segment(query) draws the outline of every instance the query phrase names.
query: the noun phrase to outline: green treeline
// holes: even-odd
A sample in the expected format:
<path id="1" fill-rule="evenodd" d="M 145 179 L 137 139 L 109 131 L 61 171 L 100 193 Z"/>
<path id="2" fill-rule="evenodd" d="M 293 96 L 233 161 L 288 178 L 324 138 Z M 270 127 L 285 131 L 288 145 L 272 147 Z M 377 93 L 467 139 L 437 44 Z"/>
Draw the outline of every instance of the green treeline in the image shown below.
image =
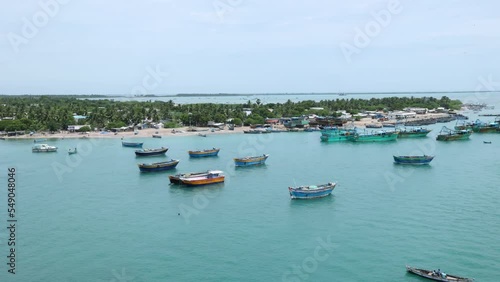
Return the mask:
<path id="1" fill-rule="evenodd" d="M 208 121 L 225 122 L 229 119 L 233 119 L 233 124 L 262 124 L 266 118 L 291 117 L 314 113 L 323 116 L 336 116 L 336 111 L 343 110 L 353 114 L 363 111 L 385 110 L 383 111 L 401 110 L 407 107 L 419 107 L 431 109 L 441 107 L 458 110 L 462 103 L 458 100 L 452 100 L 445 96 L 439 99 L 430 97 L 393 97 L 365 99 L 342 99 L 315 101 L 309 100 L 298 102 L 275 103 L 263 104 L 258 98 L 253 104 L 250 100 L 244 104 L 212 104 L 214 103 L 177 105 L 171 100 L 166 102 L 158 101 L 124 101 L 120 102 L 106 99 L 84 99 L 67 96 L 0 96 L 0 131 L 30 130 L 34 131 L 45 130 L 54 131 L 67 129 L 68 125 L 88 125 L 92 128 L 113 128 L 142 123 L 146 119 L 155 122 L 164 121 L 166 127 L 175 127 L 183 125 L 206 126 Z M 73 119 L 74 114 L 88 117 L 77 122 Z M 314 107 L 324 108 L 322 110 L 310 110 Z M 244 110 L 251 110 L 251 114 L 247 116 Z"/>

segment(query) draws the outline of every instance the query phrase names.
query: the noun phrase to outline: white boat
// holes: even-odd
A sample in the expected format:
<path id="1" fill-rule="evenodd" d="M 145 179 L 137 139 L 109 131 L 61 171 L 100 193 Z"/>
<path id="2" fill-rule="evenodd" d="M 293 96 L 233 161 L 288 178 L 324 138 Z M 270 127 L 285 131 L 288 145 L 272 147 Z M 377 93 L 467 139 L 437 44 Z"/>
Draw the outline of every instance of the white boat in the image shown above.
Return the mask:
<path id="1" fill-rule="evenodd" d="M 48 145 L 49 144 L 37 144 L 32 147 L 32 152 L 55 152 L 57 151 L 57 147 Z"/>

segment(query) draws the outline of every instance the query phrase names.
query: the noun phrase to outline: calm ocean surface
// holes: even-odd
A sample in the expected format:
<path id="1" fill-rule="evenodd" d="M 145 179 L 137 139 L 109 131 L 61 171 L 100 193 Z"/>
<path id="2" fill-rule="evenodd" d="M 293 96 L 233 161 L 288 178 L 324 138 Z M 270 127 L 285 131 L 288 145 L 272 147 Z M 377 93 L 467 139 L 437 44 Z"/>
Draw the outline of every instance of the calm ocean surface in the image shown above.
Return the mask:
<path id="1" fill-rule="evenodd" d="M 428 138 L 400 140 L 388 143 L 352 144 L 319 142 L 320 133 L 288 133 L 257 135 L 228 135 L 136 139 L 145 142 L 145 147 L 169 146 L 166 157 L 136 158 L 133 148 L 123 148 L 119 139 L 68 139 L 47 141 L 60 148 L 58 153 L 31 153 L 32 141 L 0 141 L 0 167 L 2 181 L 0 192 L 0 261 L 0 281 L 424 281 L 405 272 L 406 264 L 475 278 L 479 281 L 498 281 L 500 265 L 500 134 L 473 134 L 469 141 L 435 142 L 435 136 L 444 124 L 452 128 L 455 123 L 430 125 L 433 130 Z M 16 218 L 16 276 L 7 272 L 7 167 L 16 167 Z M 191 189 L 170 186 L 167 176 L 174 173 L 202 171 L 221 168 L 228 175 L 224 184 Z M 321 184 L 330 181 L 339 183 L 331 197 L 305 201 L 289 199 L 287 187 L 294 185 Z M 430 166 L 418 167 L 393 165 L 392 154 L 423 153 L 436 155 Z M 181 160 L 176 170 L 152 174 L 140 173 L 136 163 L 158 161 L 172 158 Z M 270 153 L 266 166 L 234 169 L 232 157 Z M 187 150 L 221 147 L 218 158 L 189 159 Z M 479 101 L 495 105 L 497 109 L 482 113 L 500 113 L 499 99 L 491 96 Z M 79 147 L 79 155 L 68 156 L 66 150 Z M 480 117 L 487 122 L 493 117 Z"/>

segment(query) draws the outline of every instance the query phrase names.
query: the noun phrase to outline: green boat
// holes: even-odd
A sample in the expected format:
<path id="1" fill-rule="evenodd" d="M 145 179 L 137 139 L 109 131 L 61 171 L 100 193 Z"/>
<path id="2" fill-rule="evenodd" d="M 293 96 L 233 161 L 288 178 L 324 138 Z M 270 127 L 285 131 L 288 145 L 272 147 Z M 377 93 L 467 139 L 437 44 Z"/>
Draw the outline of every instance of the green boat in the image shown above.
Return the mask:
<path id="1" fill-rule="evenodd" d="M 441 141 L 447 141 L 464 140 L 468 140 L 470 136 L 472 133 L 472 131 L 468 129 L 460 130 L 454 130 L 450 129 L 445 126 L 444 126 L 438 135 L 436 139 L 436 140 Z"/>
<path id="2" fill-rule="evenodd" d="M 368 134 L 364 133 L 365 134 L 359 134 L 357 133 L 349 138 L 350 141 L 357 142 L 377 142 L 392 141 L 396 140 L 398 136 L 398 132 L 394 131 L 389 132 L 385 131 L 376 131 L 378 132 Z"/>
<path id="3" fill-rule="evenodd" d="M 334 142 L 349 141 L 351 136 L 352 136 L 356 133 L 353 129 L 340 129 L 334 128 L 336 129 L 332 129 L 322 130 L 321 133 L 322 134 L 320 138 L 322 142 Z"/>
<path id="4" fill-rule="evenodd" d="M 417 128 L 399 130 L 398 137 L 399 138 L 409 138 L 424 137 L 428 136 L 426 135 L 431 132 L 431 130 L 419 127 Z"/>

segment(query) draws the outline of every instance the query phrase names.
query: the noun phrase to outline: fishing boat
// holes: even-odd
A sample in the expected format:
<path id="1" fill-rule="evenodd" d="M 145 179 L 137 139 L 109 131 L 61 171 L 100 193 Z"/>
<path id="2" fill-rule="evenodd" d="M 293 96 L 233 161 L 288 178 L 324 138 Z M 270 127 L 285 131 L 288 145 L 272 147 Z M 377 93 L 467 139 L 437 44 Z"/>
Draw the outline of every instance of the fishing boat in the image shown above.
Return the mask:
<path id="1" fill-rule="evenodd" d="M 405 129 L 407 128 L 398 131 L 398 138 L 408 138 L 425 137 L 432 131 L 430 130 L 425 128 L 417 127 L 418 128 Z"/>
<path id="2" fill-rule="evenodd" d="M 57 147 L 48 145 L 49 144 L 37 144 L 32 147 L 32 152 L 55 152 L 57 151 Z"/>
<path id="3" fill-rule="evenodd" d="M 235 164 L 235 166 L 248 166 L 264 164 L 267 159 L 269 155 L 267 154 L 263 154 L 262 156 L 258 156 L 238 158 L 234 158 Z"/>
<path id="4" fill-rule="evenodd" d="M 195 158 L 200 157 L 204 157 L 217 156 L 220 150 L 220 148 L 214 148 L 212 149 L 202 150 L 192 151 L 188 151 L 189 156 Z"/>
<path id="5" fill-rule="evenodd" d="M 166 153 L 168 149 L 168 148 L 161 147 L 161 148 L 154 149 L 150 149 L 136 150 L 135 152 L 136 156 L 148 156 L 161 155 Z"/>
<path id="6" fill-rule="evenodd" d="M 489 141 L 483 141 L 484 144 L 491 144 L 493 142 Z"/>
<path id="7" fill-rule="evenodd" d="M 365 127 L 368 128 L 381 128 L 384 126 L 381 124 L 375 123 L 371 123 L 369 124 L 365 124 Z"/>
<path id="8" fill-rule="evenodd" d="M 436 140 L 441 141 L 447 141 L 464 140 L 468 140 L 472 133 L 472 130 L 468 129 L 458 130 L 454 130 L 450 129 L 445 126 L 444 126 L 436 138 Z"/>
<path id="9" fill-rule="evenodd" d="M 387 131 L 378 131 L 376 132 L 359 134 L 359 133 L 354 134 L 349 136 L 349 141 L 358 142 L 377 142 L 392 141 L 396 140 L 398 136 L 398 132 L 394 131 L 389 132 Z"/>
<path id="10" fill-rule="evenodd" d="M 69 149 L 68 152 L 69 155 L 76 154 L 77 152 L 77 148 L 74 148 L 74 150 Z"/>
<path id="11" fill-rule="evenodd" d="M 162 138 L 162 136 L 157 134 L 153 134 L 152 137 L 155 138 Z"/>
<path id="12" fill-rule="evenodd" d="M 351 129 L 343 129 L 333 128 L 335 129 L 322 130 L 320 140 L 324 142 L 334 142 L 345 141 L 349 141 L 350 137 L 351 136 L 355 134 L 355 131 Z"/>
<path id="13" fill-rule="evenodd" d="M 253 130 L 244 130 L 243 132 L 246 134 L 261 134 L 270 133 L 272 132 L 264 129 L 262 130 L 255 129 L 251 129 Z"/>
<path id="14" fill-rule="evenodd" d="M 330 183 L 325 184 L 294 187 L 290 187 L 288 188 L 291 199 L 307 199 L 323 197 L 327 196 L 331 194 L 336 185 L 336 183 L 328 182 Z"/>
<path id="15" fill-rule="evenodd" d="M 122 146 L 125 147 L 141 147 L 143 146 L 143 142 L 139 143 L 140 142 L 128 142 L 122 141 Z"/>
<path id="16" fill-rule="evenodd" d="M 44 138 L 42 139 L 34 139 L 34 143 L 46 142 L 48 140 Z"/>
<path id="17" fill-rule="evenodd" d="M 434 156 L 430 156 L 425 155 L 421 156 L 393 156 L 395 164 L 402 164 L 421 165 L 426 165 L 430 163 L 433 160 Z"/>
<path id="18" fill-rule="evenodd" d="M 434 271 L 423 269 L 415 268 L 410 266 L 406 266 L 407 271 L 409 272 L 428 279 L 436 281 L 451 282 L 451 281 L 456 282 L 472 282 L 475 280 L 472 278 L 467 278 L 449 274 L 444 273 L 439 270 L 432 270 Z"/>
<path id="19" fill-rule="evenodd" d="M 500 128 L 500 124 L 498 120 L 495 120 L 495 122 L 485 123 L 478 120 L 477 120 L 475 125 L 473 126 L 472 127 L 472 131 L 478 133 L 493 133 L 497 132 Z"/>
<path id="20" fill-rule="evenodd" d="M 206 134 L 198 133 L 198 136 L 203 137 L 207 137 L 207 135 Z"/>
<path id="21" fill-rule="evenodd" d="M 209 173 L 211 171 L 205 171 L 203 172 L 187 173 L 172 175 L 169 176 L 170 183 L 173 184 L 182 184 L 181 178 L 186 178 L 197 177 L 205 175 Z"/>
<path id="22" fill-rule="evenodd" d="M 208 171 L 208 173 L 200 175 L 188 177 L 180 177 L 181 184 L 187 185 L 190 186 L 196 186 L 212 184 L 220 183 L 224 182 L 225 178 L 223 171 L 215 170 L 211 170 L 213 171 Z"/>
<path id="23" fill-rule="evenodd" d="M 138 164 L 138 166 L 141 172 L 151 172 L 167 170 L 174 169 L 177 165 L 180 161 L 178 160 L 171 159 L 173 160 L 168 161 L 152 163 L 148 164 L 144 163 Z"/>

